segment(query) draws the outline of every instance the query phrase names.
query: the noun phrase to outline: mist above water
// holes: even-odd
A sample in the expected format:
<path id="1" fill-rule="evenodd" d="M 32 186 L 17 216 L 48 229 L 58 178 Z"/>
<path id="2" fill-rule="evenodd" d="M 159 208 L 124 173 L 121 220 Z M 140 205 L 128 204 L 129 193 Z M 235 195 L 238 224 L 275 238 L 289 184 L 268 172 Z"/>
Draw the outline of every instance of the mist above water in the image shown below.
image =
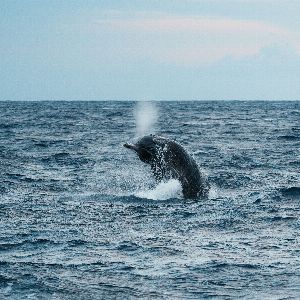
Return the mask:
<path id="1" fill-rule="evenodd" d="M 134 112 L 136 124 L 136 135 L 137 137 L 146 135 L 154 132 L 154 128 L 159 116 L 159 111 L 155 103 L 146 101 L 148 102 L 142 101 L 144 102 L 138 102 L 135 108 L 135 112 Z"/>

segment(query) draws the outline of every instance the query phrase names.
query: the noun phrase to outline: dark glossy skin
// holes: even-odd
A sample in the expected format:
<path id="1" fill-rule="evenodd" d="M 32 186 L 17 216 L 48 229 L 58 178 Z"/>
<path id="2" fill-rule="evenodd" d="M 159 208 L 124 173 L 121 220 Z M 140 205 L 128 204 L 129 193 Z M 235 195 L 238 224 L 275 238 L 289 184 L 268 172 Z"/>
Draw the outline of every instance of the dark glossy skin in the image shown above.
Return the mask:
<path id="1" fill-rule="evenodd" d="M 172 178 L 177 179 L 181 182 L 184 198 L 191 199 L 201 197 L 207 197 L 209 189 L 209 185 L 201 174 L 195 161 L 185 150 L 183 147 L 176 142 L 159 136 L 149 135 L 142 138 L 135 144 L 124 144 L 124 147 L 134 150 L 138 155 L 141 161 L 150 164 L 151 168 L 156 180 L 159 181 Z"/>

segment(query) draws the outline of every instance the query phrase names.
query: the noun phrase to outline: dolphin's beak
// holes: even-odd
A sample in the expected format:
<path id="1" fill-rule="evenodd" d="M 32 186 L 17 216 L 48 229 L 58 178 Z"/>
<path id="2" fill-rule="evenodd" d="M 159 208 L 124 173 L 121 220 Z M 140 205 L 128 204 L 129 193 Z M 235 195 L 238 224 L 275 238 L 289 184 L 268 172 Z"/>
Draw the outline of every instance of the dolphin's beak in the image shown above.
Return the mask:
<path id="1" fill-rule="evenodd" d="M 138 147 L 134 146 L 136 145 L 125 143 L 123 146 L 126 148 L 131 149 L 137 152 L 138 151 Z"/>

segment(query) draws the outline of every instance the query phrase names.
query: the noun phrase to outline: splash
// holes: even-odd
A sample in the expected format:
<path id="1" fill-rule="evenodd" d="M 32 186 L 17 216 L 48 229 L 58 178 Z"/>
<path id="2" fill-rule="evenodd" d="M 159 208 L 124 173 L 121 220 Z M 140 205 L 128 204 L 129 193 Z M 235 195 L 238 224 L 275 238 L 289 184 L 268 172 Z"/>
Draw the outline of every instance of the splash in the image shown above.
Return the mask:
<path id="1" fill-rule="evenodd" d="M 152 102 L 148 102 L 142 101 L 137 103 L 137 105 L 135 109 L 136 131 L 136 136 L 142 136 L 154 132 L 154 126 L 158 119 L 158 113 L 159 115 L 158 109 L 154 103 Z"/>
<path id="2" fill-rule="evenodd" d="M 179 181 L 174 179 L 169 180 L 169 181 L 160 183 L 153 189 L 145 191 L 141 191 L 135 194 L 135 196 L 148 199 L 159 200 L 166 200 L 172 198 L 182 198 L 182 189 L 181 185 Z"/>

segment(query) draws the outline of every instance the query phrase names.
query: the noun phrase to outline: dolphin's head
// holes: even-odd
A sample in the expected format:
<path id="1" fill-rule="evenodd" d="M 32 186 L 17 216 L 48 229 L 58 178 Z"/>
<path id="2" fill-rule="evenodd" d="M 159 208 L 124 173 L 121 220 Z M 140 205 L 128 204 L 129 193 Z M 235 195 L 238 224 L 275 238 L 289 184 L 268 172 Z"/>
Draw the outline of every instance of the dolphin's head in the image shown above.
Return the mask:
<path id="1" fill-rule="evenodd" d="M 150 163 L 156 159 L 157 153 L 157 145 L 155 141 L 154 135 L 148 135 L 150 136 L 145 136 L 138 140 L 139 141 L 135 144 L 131 144 L 125 143 L 124 146 L 125 147 L 132 150 L 136 152 L 140 159 L 142 161 L 146 163 Z"/>

